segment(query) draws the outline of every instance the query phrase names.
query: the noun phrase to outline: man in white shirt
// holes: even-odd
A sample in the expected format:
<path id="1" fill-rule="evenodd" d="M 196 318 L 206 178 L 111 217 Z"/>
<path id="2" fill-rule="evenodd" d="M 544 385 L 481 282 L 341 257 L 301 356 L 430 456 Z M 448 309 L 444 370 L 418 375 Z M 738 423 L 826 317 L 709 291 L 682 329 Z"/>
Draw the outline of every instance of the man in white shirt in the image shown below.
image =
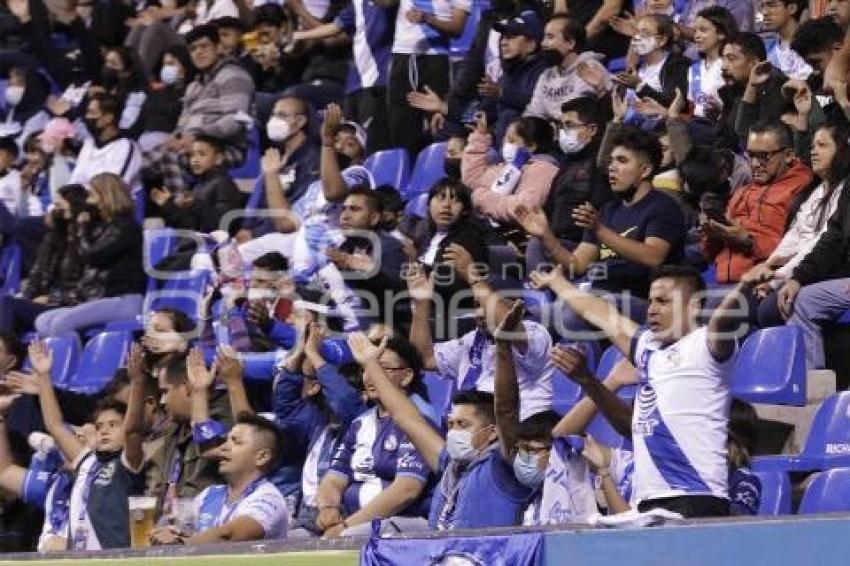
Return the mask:
<path id="1" fill-rule="evenodd" d="M 179 531 L 177 527 L 169 526 L 156 529 L 151 533 L 151 540 L 156 544 L 199 544 L 285 538 L 287 531 L 289 514 L 285 500 L 276 487 L 267 479 L 267 475 L 275 469 L 283 448 L 279 432 L 272 422 L 260 416 L 242 412 L 228 435 L 227 440 L 221 447 L 221 459 L 219 470 L 226 480 L 227 484 L 208 487 L 194 499 L 194 535 Z"/>
<path id="2" fill-rule="evenodd" d="M 447 247 L 444 258 L 455 265 L 454 272 L 468 281 L 478 305 L 476 315 L 478 328 L 456 339 L 433 344 L 429 320 L 434 281 L 423 274 L 414 274 L 407 281 L 414 304 L 410 335 L 410 340 L 423 358 L 423 368 L 439 371 L 441 378 L 456 381 L 456 391 L 473 390 L 493 393 L 496 370 L 496 346 L 493 336 L 498 322 L 504 319 L 511 307 L 510 303 L 499 295 L 485 279 L 471 273 L 472 261 L 468 251 L 456 243 Z M 520 419 L 524 418 L 552 408 L 552 378 L 553 368 L 550 358 L 551 338 L 544 326 L 532 321 L 522 321 L 511 344 L 521 396 Z"/>
<path id="3" fill-rule="evenodd" d="M 707 326 L 699 327 L 695 321 L 702 308 L 704 284 L 696 271 L 676 266 L 665 266 L 658 269 L 652 280 L 646 329 L 621 315 L 607 302 L 576 289 L 564 276 L 560 268 L 548 273 L 537 271 L 530 276 L 537 288 L 550 288 L 577 313 L 600 328 L 639 370 L 639 391 L 632 409 L 594 378 L 573 376 L 617 430 L 633 440 L 635 469 L 634 498 L 640 511 L 662 508 L 690 517 L 729 515 L 727 447 L 727 428 L 730 400 L 729 381 L 736 357 L 740 323 L 747 318 L 746 294 L 765 277 L 757 269 L 748 272 L 714 312 Z"/>

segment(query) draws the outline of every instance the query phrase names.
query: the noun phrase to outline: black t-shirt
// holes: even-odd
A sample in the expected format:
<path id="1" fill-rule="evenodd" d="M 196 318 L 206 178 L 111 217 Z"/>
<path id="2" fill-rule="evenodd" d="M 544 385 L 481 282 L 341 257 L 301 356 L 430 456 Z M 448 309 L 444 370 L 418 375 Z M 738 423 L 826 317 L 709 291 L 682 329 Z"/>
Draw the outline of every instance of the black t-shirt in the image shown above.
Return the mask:
<path id="1" fill-rule="evenodd" d="M 122 460 L 123 451 L 112 458 L 101 463 L 101 467 L 91 486 L 87 507 L 90 521 L 100 544 L 102 549 L 128 547 L 130 543 L 129 524 L 128 497 L 142 494 L 144 489 L 144 474 L 130 471 Z"/>
<path id="2" fill-rule="evenodd" d="M 598 35 L 588 41 L 587 50 L 603 54 L 607 62 L 626 55 L 629 43 L 629 38 L 613 30 L 610 26 L 606 26 Z M 585 26 L 589 23 L 604 4 L 604 0 L 568 0 L 567 5 L 569 15 Z M 624 0 L 619 16 L 623 16 L 627 12 L 634 13 L 631 0 Z"/>
<path id="3" fill-rule="evenodd" d="M 630 239 L 642 242 L 651 237 L 660 238 L 670 243 L 671 247 L 664 263 L 677 263 L 681 261 L 686 230 L 683 214 L 679 206 L 673 198 L 657 190 L 653 189 L 641 200 L 630 206 L 625 206 L 620 199 L 611 200 L 601 209 L 599 217 L 600 223 L 621 235 Z M 599 245 L 599 261 L 588 270 L 587 276 L 592 282 L 593 288 L 611 291 L 620 291 L 627 290 L 636 295 L 644 298 L 648 296 L 650 268 L 638 264 L 623 258 L 608 246 L 600 245 L 593 233 L 585 230 L 584 241 Z"/>

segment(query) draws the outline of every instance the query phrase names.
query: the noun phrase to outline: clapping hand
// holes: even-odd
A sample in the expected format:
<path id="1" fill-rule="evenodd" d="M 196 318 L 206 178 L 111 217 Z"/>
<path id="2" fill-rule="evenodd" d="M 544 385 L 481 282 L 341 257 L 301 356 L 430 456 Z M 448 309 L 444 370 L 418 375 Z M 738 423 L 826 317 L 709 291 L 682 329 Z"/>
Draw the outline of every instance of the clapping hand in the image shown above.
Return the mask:
<path id="1" fill-rule="evenodd" d="M 198 348 L 192 348 L 189 353 L 187 359 L 187 366 L 188 380 L 192 393 L 206 392 L 212 384 L 214 379 L 214 373 L 207 368 L 202 351 Z"/>
<path id="2" fill-rule="evenodd" d="M 348 344 L 356 361 L 364 368 L 369 363 L 377 360 L 385 349 L 387 344 L 387 337 L 382 340 L 381 344 L 377 346 L 373 344 L 363 332 L 353 332 L 348 339 Z"/>
<path id="3" fill-rule="evenodd" d="M 545 213 L 539 208 L 530 209 L 524 205 L 520 205 L 516 210 L 514 214 L 517 223 L 531 236 L 541 238 L 546 234 L 549 229 L 548 220 Z"/>
<path id="4" fill-rule="evenodd" d="M 596 378 L 588 369 L 586 355 L 584 351 L 574 346 L 557 344 L 552 348 L 550 356 L 553 363 L 562 373 L 577 384 L 583 387 Z"/>

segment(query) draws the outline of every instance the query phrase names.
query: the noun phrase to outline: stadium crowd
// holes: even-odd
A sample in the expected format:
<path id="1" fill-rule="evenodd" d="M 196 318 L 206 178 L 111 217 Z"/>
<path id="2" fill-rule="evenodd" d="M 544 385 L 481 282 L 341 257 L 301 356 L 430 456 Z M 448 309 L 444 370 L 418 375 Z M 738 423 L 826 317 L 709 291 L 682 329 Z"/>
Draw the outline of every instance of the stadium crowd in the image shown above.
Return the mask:
<path id="1" fill-rule="evenodd" d="M 0 405 L 1 549 L 92 550 L 157 545 L 370 534 L 375 519 L 384 533 L 588 522 L 594 515 L 662 509 L 690 517 L 757 514 L 762 485 L 748 467 L 757 440 L 755 408 L 730 394 L 730 376 L 744 338 L 756 329 L 788 325 L 802 330 L 808 369 L 828 368 L 823 329 L 850 308 L 850 97 L 850 2 L 778 0 L 286 0 L 0 0 Z M 99 355 L 116 370 L 109 380 L 91 384 L 87 353 L 110 331 L 133 338 Z M 130 497 L 153 500 L 155 525 L 141 542 L 131 532 Z M 426 186 L 386 173 L 409 162 Z M 587 433 L 600 413 L 615 442 Z M 75 372 L 57 344 L 85 350 Z M 600 376 L 598 356 L 608 345 L 620 353 Z M 573 403 L 558 398 L 566 386 L 582 390 Z"/>

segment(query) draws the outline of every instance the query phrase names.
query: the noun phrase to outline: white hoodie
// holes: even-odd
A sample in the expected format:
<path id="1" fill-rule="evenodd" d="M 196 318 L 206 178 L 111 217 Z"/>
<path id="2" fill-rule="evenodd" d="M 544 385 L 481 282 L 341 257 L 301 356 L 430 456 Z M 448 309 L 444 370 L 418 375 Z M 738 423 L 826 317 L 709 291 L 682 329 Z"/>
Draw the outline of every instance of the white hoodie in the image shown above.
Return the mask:
<path id="1" fill-rule="evenodd" d="M 584 52 L 579 54 L 576 60 L 567 69 L 563 70 L 558 66 L 549 67 L 539 76 L 531 99 L 525 110 L 524 115 L 529 116 L 535 116 L 549 120 L 560 121 L 562 115 L 561 108 L 562 104 L 570 100 L 583 96 L 598 97 L 594 88 L 580 77 L 577 70 L 580 63 L 584 62 L 600 68 L 604 71 L 604 87 L 606 92 L 613 88 L 613 83 L 607 70 L 601 62 L 602 55 L 592 52 Z"/>

